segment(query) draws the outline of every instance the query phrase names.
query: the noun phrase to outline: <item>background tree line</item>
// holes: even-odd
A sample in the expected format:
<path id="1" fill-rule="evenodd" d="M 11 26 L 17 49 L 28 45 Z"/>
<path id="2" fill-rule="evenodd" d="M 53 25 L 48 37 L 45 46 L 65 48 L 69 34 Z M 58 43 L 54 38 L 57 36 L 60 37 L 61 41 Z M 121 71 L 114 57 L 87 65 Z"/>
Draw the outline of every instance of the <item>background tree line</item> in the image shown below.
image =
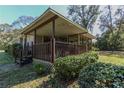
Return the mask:
<path id="1" fill-rule="evenodd" d="M 115 6 L 109 6 L 111 5 L 106 6 L 102 6 L 102 9 L 101 6 L 93 6 L 95 5 L 87 6 L 82 5 L 80 6 L 69 6 L 68 9 L 68 14 L 70 19 L 79 24 L 86 29 L 91 32 L 92 32 L 94 25 L 96 22 L 97 20 L 99 23 L 99 27 L 102 33 L 101 35 L 96 35 L 97 43 L 96 41 L 95 46 L 101 50 L 120 50 L 124 48 L 124 43 L 123 45 L 124 41 L 124 6 L 119 6 L 115 8 Z"/>

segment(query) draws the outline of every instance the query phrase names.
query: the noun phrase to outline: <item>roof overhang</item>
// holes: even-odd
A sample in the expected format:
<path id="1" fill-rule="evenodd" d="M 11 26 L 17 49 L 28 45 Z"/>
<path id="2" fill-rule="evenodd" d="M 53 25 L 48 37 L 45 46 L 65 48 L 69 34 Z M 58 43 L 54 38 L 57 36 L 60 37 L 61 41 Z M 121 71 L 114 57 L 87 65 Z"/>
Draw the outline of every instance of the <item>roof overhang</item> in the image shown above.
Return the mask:
<path id="1" fill-rule="evenodd" d="M 42 15 L 26 27 L 23 29 L 21 33 L 23 34 L 27 34 L 33 32 L 35 30 L 37 30 L 39 36 L 40 35 L 51 35 L 52 21 L 53 20 L 55 19 L 55 23 L 56 27 L 55 26 L 56 32 L 55 31 L 56 35 L 57 36 L 64 35 L 68 35 L 79 34 L 83 33 L 83 35 L 89 38 L 95 39 L 95 37 L 89 33 L 88 32 L 87 30 L 83 28 L 79 25 L 73 22 L 57 12 L 50 8 L 48 8 Z"/>

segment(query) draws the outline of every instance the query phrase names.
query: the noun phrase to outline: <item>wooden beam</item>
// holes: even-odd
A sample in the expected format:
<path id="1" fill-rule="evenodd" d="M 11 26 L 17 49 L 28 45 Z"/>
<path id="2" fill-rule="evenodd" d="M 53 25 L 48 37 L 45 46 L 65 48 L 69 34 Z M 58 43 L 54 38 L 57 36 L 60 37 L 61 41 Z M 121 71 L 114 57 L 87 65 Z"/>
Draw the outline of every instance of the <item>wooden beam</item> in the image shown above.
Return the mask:
<path id="1" fill-rule="evenodd" d="M 51 62 L 54 63 L 55 61 L 55 20 L 53 20 L 52 23 L 52 31 L 51 44 Z"/>
<path id="2" fill-rule="evenodd" d="M 23 39 L 24 38 L 20 37 L 20 43 L 22 47 L 20 51 L 20 62 L 22 59 L 23 53 L 22 55 L 23 49 Z"/>
<path id="3" fill-rule="evenodd" d="M 59 17 L 56 15 L 52 17 L 41 24 L 36 27 L 32 30 L 30 31 L 24 33 L 27 34 L 28 34 L 34 31 L 34 30 L 44 26 L 56 19 Z"/>
<path id="4" fill-rule="evenodd" d="M 41 39 L 42 39 L 42 43 L 44 43 L 44 36 L 42 36 Z"/>
<path id="5" fill-rule="evenodd" d="M 26 49 L 27 39 L 27 35 L 25 35 L 24 42 L 24 55 L 26 55 Z"/>
<path id="6" fill-rule="evenodd" d="M 80 35 L 88 33 L 89 32 L 83 32 L 81 33 L 80 33 L 69 35 L 70 36 Z"/>
<path id="7" fill-rule="evenodd" d="M 36 33 L 37 33 L 35 28 L 34 33 L 34 44 L 36 44 Z"/>
<path id="8" fill-rule="evenodd" d="M 37 33 L 35 28 L 34 33 L 34 45 L 33 50 L 34 48 L 33 53 L 33 57 L 35 57 L 36 53 L 36 45 L 35 47 L 36 43 L 36 33 Z"/>
<path id="9" fill-rule="evenodd" d="M 80 34 L 78 34 L 78 45 L 80 45 Z"/>

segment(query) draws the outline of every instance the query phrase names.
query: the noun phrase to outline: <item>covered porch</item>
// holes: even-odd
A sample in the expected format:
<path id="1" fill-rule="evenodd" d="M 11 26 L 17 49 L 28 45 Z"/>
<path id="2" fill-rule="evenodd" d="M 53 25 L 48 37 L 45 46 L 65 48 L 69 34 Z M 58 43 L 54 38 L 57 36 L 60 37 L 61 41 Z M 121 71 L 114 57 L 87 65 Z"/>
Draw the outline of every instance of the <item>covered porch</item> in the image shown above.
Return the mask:
<path id="1" fill-rule="evenodd" d="M 42 20 L 41 19 L 39 24 L 38 26 L 38 22 L 33 25 L 29 28 L 25 30 L 22 34 L 23 36 L 23 40 L 22 38 L 21 42 L 23 46 L 23 55 L 28 56 L 29 53 L 31 53 L 33 58 L 41 59 L 44 60 L 49 61 L 53 63 L 55 60 L 55 59 L 59 57 L 63 57 L 69 55 L 73 55 L 82 53 L 87 51 L 91 49 L 92 38 L 95 38 L 87 32 L 87 31 L 76 24 L 73 23 L 69 20 L 68 20 L 64 17 L 52 10 L 48 12 L 47 11 L 45 15 L 43 15 Z"/>

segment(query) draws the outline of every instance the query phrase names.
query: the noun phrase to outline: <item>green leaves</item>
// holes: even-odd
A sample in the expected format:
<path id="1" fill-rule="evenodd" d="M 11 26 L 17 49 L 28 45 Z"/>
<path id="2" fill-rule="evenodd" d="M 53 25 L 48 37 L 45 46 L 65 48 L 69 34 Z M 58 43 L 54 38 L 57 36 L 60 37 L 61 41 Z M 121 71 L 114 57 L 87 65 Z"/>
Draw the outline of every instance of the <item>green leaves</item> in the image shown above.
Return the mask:
<path id="1" fill-rule="evenodd" d="M 44 65 L 40 64 L 36 64 L 35 66 L 34 64 L 34 70 L 39 74 L 44 74 L 45 73 L 45 69 Z"/>
<path id="2" fill-rule="evenodd" d="M 124 67 L 119 66 L 115 66 L 111 64 L 107 64 L 99 62 L 91 65 L 86 66 L 88 67 L 82 69 L 79 76 L 79 81 L 78 81 L 80 85 L 80 87 L 88 87 L 86 88 L 95 87 L 124 87 L 124 81 L 123 83 L 124 77 L 123 79 L 124 75 Z"/>
<path id="3" fill-rule="evenodd" d="M 64 80 L 71 80 L 78 77 L 80 70 L 81 69 L 85 67 L 85 66 L 90 64 L 93 63 L 97 62 L 98 57 L 97 53 L 91 52 L 87 53 L 85 53 L 80 55 L 74 56 L 69 56 L 61 58 L 58 58 L 54 64 L 55 70 L 55 74 L 60 78 Z"/>

